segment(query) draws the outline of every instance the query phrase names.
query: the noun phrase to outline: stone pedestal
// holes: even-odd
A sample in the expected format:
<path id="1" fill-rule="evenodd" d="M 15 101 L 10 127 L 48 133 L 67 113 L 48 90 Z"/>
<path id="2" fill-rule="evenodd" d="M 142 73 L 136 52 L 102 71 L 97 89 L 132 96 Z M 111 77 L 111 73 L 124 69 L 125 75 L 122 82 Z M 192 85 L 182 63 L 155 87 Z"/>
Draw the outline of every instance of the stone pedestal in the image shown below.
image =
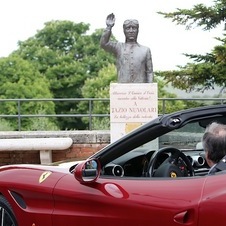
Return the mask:
<path id="1" fill-rule="evenodd" d="M 111 134 L 111 143 L 118 139 L 122 137 L 133 130 L 142 125 L 157 117 L 158 115 L 158 96 L 157 83 L 112 83 L 110 86 L 110 112 Z"/>

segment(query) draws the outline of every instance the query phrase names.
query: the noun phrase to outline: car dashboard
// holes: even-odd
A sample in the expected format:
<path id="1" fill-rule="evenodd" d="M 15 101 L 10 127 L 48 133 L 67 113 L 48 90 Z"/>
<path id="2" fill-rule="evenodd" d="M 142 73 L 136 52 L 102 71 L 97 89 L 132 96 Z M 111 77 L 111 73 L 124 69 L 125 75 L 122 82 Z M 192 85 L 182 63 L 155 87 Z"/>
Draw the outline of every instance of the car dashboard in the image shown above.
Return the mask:
<path id="1" fill-rule="evenodd" d="M 149 163 L 153 154 L 155 153 L 155 150 L 148 151 L 140 150 L 136 150 L 126 154 L 116 159 L 108 164 L 102 168 L 102 175 L 106 175 L 120 177 L 148 177 L 148 171 Z M 205 159 L 203 149 L 195 150 L 185 149 L 181 150 L 187 157 L 191 163 L 194 170 L 194 176 L 203 176 L 209 173 L 209 167 Z M 170 155 L 167 153 L 163 153 L 158 160 L 156 167 L 160 166 Z M 179 168 L 184 166 L 184 161 L 179 157 L 178 162 Z"/>

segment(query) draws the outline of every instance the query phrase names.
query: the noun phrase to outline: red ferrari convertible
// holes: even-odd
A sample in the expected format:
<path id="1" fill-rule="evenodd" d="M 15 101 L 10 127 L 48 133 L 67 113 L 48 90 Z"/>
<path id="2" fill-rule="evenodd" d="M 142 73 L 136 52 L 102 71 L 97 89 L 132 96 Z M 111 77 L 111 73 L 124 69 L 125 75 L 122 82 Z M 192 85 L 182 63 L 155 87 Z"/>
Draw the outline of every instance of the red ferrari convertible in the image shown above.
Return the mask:
<path id="1" fill-rule="evenodd" d="M 0 226 L 83 226 L 94 225 L 120 226 L 124 225 L 135 226 L 179 226 L 183 225 L 190 226 L 225 226 L 226 206 L 226 172 L 222 171 L 212 175 L 208 175 L 209 168 L 204 157 L 204 151 L 200 142 L 206 126 L 214 121 L 226 124 L 226 105 L 216 105 L 186 110 L 161 116 L 146 124 L 106 147 L 85 161 L 59 165 L 16 165 L 4 166 L 0 168 Z"/>

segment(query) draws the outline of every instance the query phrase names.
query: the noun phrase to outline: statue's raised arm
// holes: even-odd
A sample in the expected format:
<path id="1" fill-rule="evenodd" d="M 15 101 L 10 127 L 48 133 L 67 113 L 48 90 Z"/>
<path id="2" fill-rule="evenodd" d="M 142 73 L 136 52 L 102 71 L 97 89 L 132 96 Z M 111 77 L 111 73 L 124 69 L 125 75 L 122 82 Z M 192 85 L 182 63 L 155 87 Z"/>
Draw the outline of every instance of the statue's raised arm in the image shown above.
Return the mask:
<path id="1" fill-rule="evenodd" d="M 113 25 L 114 27 L 115 21 L 115 15 L 112 13 L 108 15 L 106 19 L 106 26 L 107 26 L 102 35 L 100 42 L 101 47 L 107 51 L 111 52 L 111 44 L 110 39 L 112 32 L 111 32 Z"/>

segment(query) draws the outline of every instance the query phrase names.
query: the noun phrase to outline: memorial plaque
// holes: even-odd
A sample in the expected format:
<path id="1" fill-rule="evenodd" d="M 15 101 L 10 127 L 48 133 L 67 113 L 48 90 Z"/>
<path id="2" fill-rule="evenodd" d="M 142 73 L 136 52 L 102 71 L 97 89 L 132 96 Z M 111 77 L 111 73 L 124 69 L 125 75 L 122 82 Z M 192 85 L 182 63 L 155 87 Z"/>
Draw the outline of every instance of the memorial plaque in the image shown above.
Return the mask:
<path id="1" fill-rule="evenodd" d="M 129 132 L 133 130 L 151 120 L 157 117 L 158 113 L 158 109 L 157 84 L 155 83 L 135 83 L 131 84 L 123 83 L 112 83 L 110 87 L 110 109 L 111 131 L 111 140 L 112 142 L 120 138 Z"/>

